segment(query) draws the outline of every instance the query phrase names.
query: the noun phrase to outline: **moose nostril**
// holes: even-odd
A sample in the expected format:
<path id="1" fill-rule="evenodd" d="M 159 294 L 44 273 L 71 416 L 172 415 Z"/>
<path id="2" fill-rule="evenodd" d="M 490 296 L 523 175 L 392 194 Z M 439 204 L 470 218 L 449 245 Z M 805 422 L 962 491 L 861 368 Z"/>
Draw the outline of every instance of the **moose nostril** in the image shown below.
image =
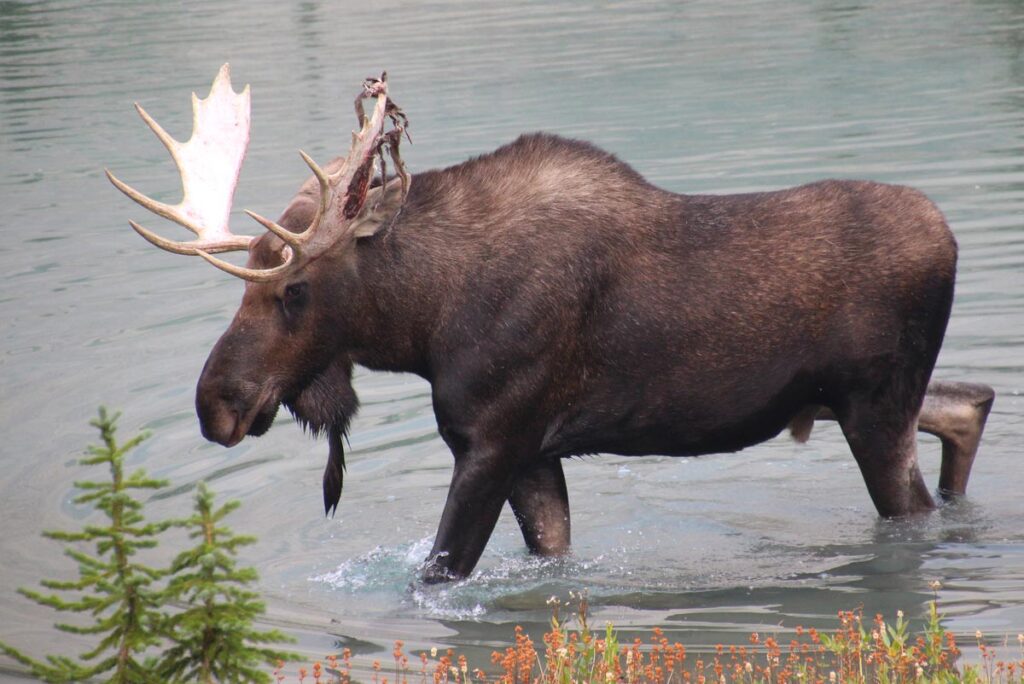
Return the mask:
<path id="1" fill-rule="evenodd" d="M 232 441 L 237 431 L 242 415 L 235 402 L 225 400 L 216 394 L 211 397 L 201 394 L 197 399 L 196 405 L 202 434 L 207 439 L 225 445 Z"/>

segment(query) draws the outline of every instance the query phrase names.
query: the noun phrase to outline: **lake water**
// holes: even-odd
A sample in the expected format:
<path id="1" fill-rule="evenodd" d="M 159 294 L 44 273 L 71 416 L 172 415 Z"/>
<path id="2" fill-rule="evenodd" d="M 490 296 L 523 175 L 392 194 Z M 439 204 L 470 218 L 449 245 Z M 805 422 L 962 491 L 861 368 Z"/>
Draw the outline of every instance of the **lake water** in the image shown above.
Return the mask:
<path id="1" fill-rule="evenodd" d="M 261 538 L 243 557 L 259 570 L 272 622 L 297 635 L 300 650 L 317 657 L 349 644 L 363 669 L 401 637 L 413 648 L 450 645 L 468 650 L 477 665 L 521 623 L 539 637 L 551 595 L 588 588 L 598 625 L 610 619 L 629 634 L 656 626 L 692 647 L 745 640 L 750 631 L 785 633 L 797 625 L 831 627 L 838 609 L 923 614 L 933 579 L 953 630 L 1001 638 L 1024 628 L 1024 397 L 1024 5 L 1014 0 L 643 2 L 396 2 L 391 4 L 217 0 L 198 2 L 22 2 L 0 0 L 0 269 L 5 274 L 0 295 L 0 639 L 35 650 L 70 648 L 50 627 L 54 615 L 14 593 L 44 577 L 70 577 L 75 569 L 39 531 L 81 524 L 88 512 L 73 504 L 73 480 L 91 476 L 73 463 L 94 436 L 87 424 L 100 403 L 123 409 L 122 435 L 144 427 L 156 433 L 129 461 L 175 484 L 151 503 L 155 517 L 185 512 L 196 480 L 207 479 L 219 495 L 244 501 L 233 527 Z M 136 99 L 177 138 L 189 135 L 189 91 L 205 92 L 219 65 L 230 60 L 236 85 L 253 84 L 253 139 L 235 205 L 275 216 L 306 175 L 298 147 L 323 161 L 347 147 L 351 95 L 364 77 L 388 69 L 393 95 L 410 117 L 414 144 L 403 151 L 413 173 L 491 150 L 522 132 L 542 129 L 593 141 L 628 161 L 655 183 L 678 192 L 733 192 L 779 188 L 826 177 L 869 178 L 918 186 L 944 209 L 961 245 L 957 300 L 935 377 L 989 383 L 998 394 L 966 499 L 916 523 L 880 521 L 837 427 L 820 425 L 806 446 L 782 437 L 739 454 L 694 459 L 594 457 L 565 464 L 573 510 L 574 555 L 561 563 L 530 560 L 507 510 L 473 578 L 449 587 L 410 589 L 440 517 L 452 461 L 436 431 L 427 384 L 411 376 L 360 372 L 355 383 L 364 407 L 353 426 L 345 492 L 336 518 L 323 518 L 320 480 L 327 449 L 281 416 L 270 434 L 228 450 L 202 441 L 192 406 L 194 386 L 207 353 L 236 308 L 243 285 L 198 260 L 173 256 L 146 245 L 126 225 L 145 214 L 108 185 L 102 167 L 158 198 L 177 201 L 178 181 L 165 151 L 133 113 Z M 938 480 L 938 442 L 922 439 L 922 464 L 931 485 Z M 253 232 L 239 211 L 236 230 Z"/>

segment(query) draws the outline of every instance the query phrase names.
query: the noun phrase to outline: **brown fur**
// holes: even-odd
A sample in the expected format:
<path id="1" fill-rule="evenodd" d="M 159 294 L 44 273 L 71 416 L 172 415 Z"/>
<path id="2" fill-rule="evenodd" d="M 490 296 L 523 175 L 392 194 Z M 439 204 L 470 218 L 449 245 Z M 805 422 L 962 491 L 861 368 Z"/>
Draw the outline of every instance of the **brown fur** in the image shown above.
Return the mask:
<path id="1" fill-rule="evenodd" d="M 896 515 L 929 509 L 933 504 L 917 468 L 912 435 L 949 314 L 956 268 L 956 244 L 937 207 L 915 189 L 862 181 L 824 181 L 782 191 L 729 196 L 677 195 L 652 186 L 625 163 L 585 143 L 536 133 L 458 166 L 417 174 L 400 214 L 367 220 L 366 239 L 348 238 L 285 282 L 248 285 L 236 319 L 211 353 L 196 396 L 205 435 L 227 444 L 265 429 L 279 402 L 290 406 L 298 418 L 331 432 L 331 469 L 339 473 L 341 435 L 357 403 L 349 381 L 352 362 L 371 368 L 416 373 L 430 381 L 439 431 L 455 455 L 455 472 L 426 578 L 462 577 L 474 567 L 504 503 L 509 500 L 531 548 L 542 553 L 563 552 L 569 544 L 568 502 L 559 458 L 586 453 L 693 455 L 741 449 L 776 435 L 792 421 L 797 437 L 805 437 L 820 405 L 838 416 L 880 514 Z M 279 219 L 289 230 L 304 231 L 316 207 L 316 184 L 309 181 Z M 249 265 L 266 268 L 280 263 L 280 239 L 269 234 L 253 243 Z M 336 504 L 341 484 L 325 477 L 325 505 Z M 285 302 L 292 284 L 305 289 L 301 301 Z"/>

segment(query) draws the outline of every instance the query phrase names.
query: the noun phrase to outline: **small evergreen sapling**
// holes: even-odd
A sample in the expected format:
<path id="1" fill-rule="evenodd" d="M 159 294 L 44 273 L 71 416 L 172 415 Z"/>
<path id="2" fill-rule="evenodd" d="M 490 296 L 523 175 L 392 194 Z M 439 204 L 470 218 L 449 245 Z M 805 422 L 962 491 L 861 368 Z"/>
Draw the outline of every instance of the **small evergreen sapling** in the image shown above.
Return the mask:
<path id="1" fill-rule="evenodd" d="M 213 495 L 203 482 L 197 488 L 194 514 L 182 524 L 190 529 L 190 537 L 198 540 L 196 546 L 178 555 L 172 565 L 172 576 L 167 589 L 167 600 L 187 605 L 185 610 L 169 618 L 167 634 L 176 644 L 165 652 L 158 667 L 159 674 L 167 681 L 230 682 L 269 682 L 272 677 L 259 669 L 260 664 L 273 664 L 280 660 L 296 659 L 295 655 L 263 647 L 258 645 L 293 641 L 277 630 L 258 631 L 252 622 L 265 611 L 257 593 L 245 588 L 258 578 L 254 568 L 236 568 L 237 548 L 255 542 L 253 537 L 236 535 L 220 522 L 241 504 L 232 500 L 215 510 Z"/>
<path id="2" fill-rule="evenodd" d="M 167 573 L 141 564 L 134 557 L 138 550 L 155 547 L 157 535 L 171 523 L 147 523 L 141 513 L 142 503 L 133 497 L 133 491 L 157 489 L 167 485 L 165 481 L 148 478 L 142 469 L 124 477 L 123 457 L 149 435 L 140 434 L 119 446 L 116 440 L 116 424 L 119 414 L 110 415 L 101 407 L 98 417 L 90 422 L 101 433 L 102 445 L 88 447 L 88 456 L 80 460 L 81 465 L 108 465 L 111 479 L 103 482 L 85 481 L 74 483 L 84 493 L 75 499 L 75 503 L 92 505 L 107 516 L 106 525 L 86 525 L 81 532 L 45 531 L 44 536 L 69 544 L 64 552 L 78 563 L 79 579 L 75 581 L 41 580 L 41 586 L 52 591 L 73 593 L 74 597 L 67 599 L 56 593 L 19 589 L 29 599 L 58 611 L 87 614 L 93 618 L 93 624 L 84 626 L 62 623 L 55 624 L 59 630 L 69 633 L 101 636 L 99 644 L 76 659 L 65 656 L 48 655 L 45 662 L 37 660 L 2 642 L 0 650 L 30 668 L 33 675 L 48 682 L 78 682 L 108 673 L 106 681 L 119 684 L 157 681 L 153 672 L 153 659 L 139 660 L 145 650 L 160 643 L 161 626 L 166 617 L 161 613 L 162 593 L 150 585 Z M 94 556 L 75 548 L 82 542 L 95 544 Z"/>

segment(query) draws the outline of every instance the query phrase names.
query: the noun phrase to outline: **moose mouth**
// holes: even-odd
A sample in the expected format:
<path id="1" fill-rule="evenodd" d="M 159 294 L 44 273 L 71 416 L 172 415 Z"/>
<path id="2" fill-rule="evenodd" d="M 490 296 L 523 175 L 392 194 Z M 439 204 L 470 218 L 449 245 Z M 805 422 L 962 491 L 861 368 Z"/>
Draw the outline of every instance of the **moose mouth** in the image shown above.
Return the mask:
<path id="1" fill-rule="evenodd" d="M 270 429 L 282 404 L 289 409 L 301 425 L 313 435 L 323 434 L 330 426 L 343 431 L 357 410 L 358 402 L 351 384 L 351 363 L 347 360 L 333 363 L 298 387 L 283 391 L 274 383 L 268 383 L 253 396 L 254 385 L 227 397 L 201 381 L 196 403 L 204 438 L 227 447 L 235 446 L 247 436 L 260 437 Z M 250 402 L 245 396 L 253 397 Z"/>
<path id="2" fill-rule="evenodd" d="M 235 446 L 247 436 L 261 436 L 269 430 L 277 413 L 280 401 L 272 388 L 264 388 L 251 404 L 237 398 L 228 399 L 211 397 L 212 392 L 198 391 L 196 401 L 202 434 L 207 439 L 227 447 Z"/>
<path id="3" fill-rule="evenodd" d="M 215 441 L 226 447 L 235 446 L 247 436 L 259 437 L 266 433 L 270 428 L 277 413 L 279 405 L 277 401 L 261 406 L 257 404 L 256 409 L 243 416 L 234 411 L 230 411 L 230 416 L 233 420 L 233 426 L 224 438 L 216 434 L 206 435 L 208 439 Z"/>

